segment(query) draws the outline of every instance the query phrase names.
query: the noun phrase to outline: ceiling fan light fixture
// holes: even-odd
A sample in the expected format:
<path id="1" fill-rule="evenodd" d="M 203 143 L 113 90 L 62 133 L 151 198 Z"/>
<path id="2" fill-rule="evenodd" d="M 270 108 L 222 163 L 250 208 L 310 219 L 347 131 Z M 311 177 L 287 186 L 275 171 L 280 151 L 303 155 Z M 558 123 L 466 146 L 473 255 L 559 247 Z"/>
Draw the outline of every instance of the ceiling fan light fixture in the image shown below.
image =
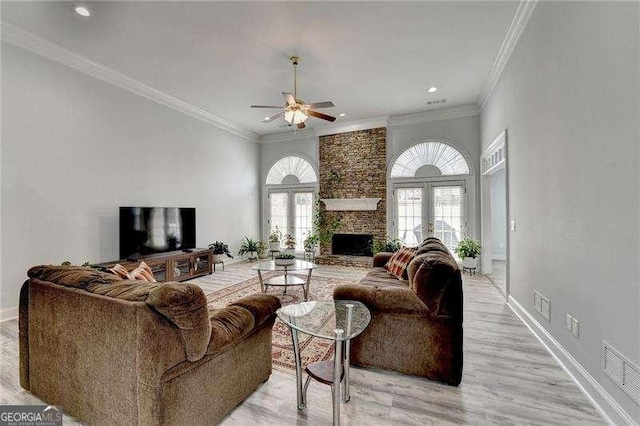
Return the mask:
<path id="1" fill-rule="evenodd" d="M 308 115 L 306 114 L 302 111 L 298 109 L 295 110 L 289 109 L 285 112 L 284 119 L 291 124 L 299 124 L 304 122 L 308 119 Z"/>

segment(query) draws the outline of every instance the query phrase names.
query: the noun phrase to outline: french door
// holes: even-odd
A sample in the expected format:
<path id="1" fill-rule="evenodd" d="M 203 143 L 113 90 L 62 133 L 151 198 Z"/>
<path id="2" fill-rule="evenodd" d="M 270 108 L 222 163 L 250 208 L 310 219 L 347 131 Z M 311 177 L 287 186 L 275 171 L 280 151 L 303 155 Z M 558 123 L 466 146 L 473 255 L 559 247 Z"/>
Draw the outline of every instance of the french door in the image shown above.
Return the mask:
<path id="1" fill-rule="evenodd" d="M 466 190 L 464 182 L 424 182 L 426 183 L 400 184 L 394 185 L 395 210 L 394 225 L 395 238 L 401 239 L 406 246 L 414 246 L 418 244 L 425 238 L 432 236 L 440 239 L 452 253 L 457 244 L 464 236 L 466 225 Z"/>
<path id="2" fill-rule="evenodd" d="M 296 241 L 296 251 L 304 251 L 304 241 L 310 234 L 313 230 L 314 204 L 314 191 L 310 189 L 291 189 L 287 190 L 273 190 L 268 193 L 269 203 L 269 232 L 275 231 L 276 225 L 282 234 L 289 234 L 294 236 Z"/>

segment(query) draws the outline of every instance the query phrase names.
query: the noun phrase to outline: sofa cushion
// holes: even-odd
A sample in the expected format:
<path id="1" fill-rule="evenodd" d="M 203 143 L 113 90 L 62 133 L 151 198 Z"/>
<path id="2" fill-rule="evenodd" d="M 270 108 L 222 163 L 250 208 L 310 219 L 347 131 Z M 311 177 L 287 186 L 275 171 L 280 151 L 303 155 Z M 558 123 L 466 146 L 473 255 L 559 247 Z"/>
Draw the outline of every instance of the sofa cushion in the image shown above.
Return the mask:
<path id="1" fill-rule="evenodd" d="M 408 270 L 409 278 L 409 286 L 426 305 L 431 312 L 431 316 L 442 318 L 452 318 L 462 315 L 462 283 L 460 270 L 456 262 L 450 254 L 439 251 L 432 251 L 427 253 L 416 256 L 409 266 Z"/>
<path id="2" fill-rule="evenodd" d="M 91 293 L 97 294 L 116 299 L 131 301 L 138 301 L 142 302 L 146 301 L 150 293 L 155 289 L 162 285 L 161 283 L 150 283 L 142 281 L 132 280 L 123 280 L 107 285 L 96 283 L 89 284 L 85 290 Z"/>
<path id="3" fill-rule="evenodd" d="M 109 284 L 122 281 L 115 275 L 99 271 L 89 267 L 71 266 L 41 265 L 30 268 L 27 274 L 31 278 L 38 279 L 69 287 L 80 288 L 84 289 L 90 284 L 94 283 L 101 284 Z"/>
<path id="4" fill-rule="evenodd" d="M 407 270 L 408 265 L 415 255 L 417 251 L 413 248 L 403 247 L 392 255 L 385 267 L 390 274 L 394 275 L 397 279 L 404 280 L 408 279 Z"/>
<path id="5" fill-rule="evenodd" d="M 212 329 L 205 295 L 202 289 L 195 284 L 163 283 L 151 291 L 146 303 L 165 317 L 180 329 L 188 361 L 197 361 L 205 355 L 211 335 Z"/>
<path id="6" fill-rule="evenodd" d="M 150 267 L 143 261 L 135 269 L 130 272 L 132 279 L 136 280 L 140 280 L 150 282 L 157 282 Z"/>
<path id="7" fill-rule="evenodd" d="M 365 285 L 374 285 L 383 287 L 390 286 L 408 287 L 408 280 L 399 280 L 394 276 L 390 274 L 383 268 L 374 268 L 369 272 L 368 272 L 366 277 L 360 281 L 360 284 Z"/>
<path id="8" fill-rule="evenodd" d="M 426 253 L 432 251 L 439 251 L 444 253 L 451 254 L 450 253 L 446 246 L 438 239 L 434 237 L 429 237 L 419 244 L 417 248 L 417 255 Z"/>

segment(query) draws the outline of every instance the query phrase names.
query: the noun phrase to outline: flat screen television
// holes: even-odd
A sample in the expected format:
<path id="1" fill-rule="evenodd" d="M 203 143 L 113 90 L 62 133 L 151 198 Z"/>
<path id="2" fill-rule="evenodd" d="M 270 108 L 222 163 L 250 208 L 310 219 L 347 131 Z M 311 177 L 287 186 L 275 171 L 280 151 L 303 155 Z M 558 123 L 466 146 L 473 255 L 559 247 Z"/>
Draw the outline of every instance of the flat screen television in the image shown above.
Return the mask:
<path id="1" fill-rule="evenodd" d="M 194 249 L 196 242 L 196 215 L 195 208 L 155 207 L 120 207 L 119 216 L 120 238 L 119 251 L 120 259 L 140 258 L 147 255 L 178 250 Z"/>

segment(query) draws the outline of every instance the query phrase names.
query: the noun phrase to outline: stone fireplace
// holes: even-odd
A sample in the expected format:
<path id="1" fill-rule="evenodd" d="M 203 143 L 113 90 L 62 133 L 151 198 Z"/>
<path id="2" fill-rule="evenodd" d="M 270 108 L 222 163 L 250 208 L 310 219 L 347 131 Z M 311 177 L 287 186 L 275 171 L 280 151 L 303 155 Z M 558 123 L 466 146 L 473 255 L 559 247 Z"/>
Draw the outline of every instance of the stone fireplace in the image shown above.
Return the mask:
<path id="1" fill-rule="evenodd" d="M 332 204 L 338 210 L 328 210 L 324 202 L 320 202 L 320 208 L 327 222 L 336 225 L 334 235 L 341 242 L 344 235 L 367 236 L 368 241 L 386 238 L 386 177 L 387 173 L 386 160 L 386 128 L 371 129 L 323 136 L 319 137 L 319 165 L 320 185 L 319 192 L 320 198 L 340 201 Z M 334 253 L 335 238 L 320 245 L 320 256 L 316 258 L 318 263 L 364 266 L 372 265 L 371 251 L 364 251 L 362 247 L 348 254 L 344 254 L 344 250 L 340 248 Z M 376 200 L 372 208 L 366 206 L 358 207 L 365 198 Z"/>

